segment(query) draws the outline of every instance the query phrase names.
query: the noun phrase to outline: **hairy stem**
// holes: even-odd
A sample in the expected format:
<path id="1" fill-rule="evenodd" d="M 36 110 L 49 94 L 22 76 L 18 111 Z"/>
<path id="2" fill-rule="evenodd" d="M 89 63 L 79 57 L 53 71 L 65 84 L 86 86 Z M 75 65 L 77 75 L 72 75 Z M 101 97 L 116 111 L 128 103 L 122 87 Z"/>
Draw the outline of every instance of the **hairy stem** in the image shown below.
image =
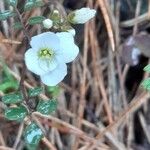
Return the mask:
<path id="1" fill-rule="evenodd" d="M 29 43 L 30 41 L 30 37 L 27 30 L 26 29 L 22 18 L 21 14 L 18 9 L 19 8 L 15 7 L 15 10 L 17 14 L 17 16 L 23 28 L 24 38 L 25 46 L 26 44 L 24 51 L 23 56 L 24 54 L 29 47 L 30 47 Z M 19 85 L 19 91 L 20 89 L 23 95 L 24 101 L 25 99 L 26 104 L 28 104 L 28 97 L 26 93 L 26 90 L 24 84 L 26 70 L 26 66 L 24 61 L 23 60 L 23 65 L 22 69 L 20 82 Z"/>

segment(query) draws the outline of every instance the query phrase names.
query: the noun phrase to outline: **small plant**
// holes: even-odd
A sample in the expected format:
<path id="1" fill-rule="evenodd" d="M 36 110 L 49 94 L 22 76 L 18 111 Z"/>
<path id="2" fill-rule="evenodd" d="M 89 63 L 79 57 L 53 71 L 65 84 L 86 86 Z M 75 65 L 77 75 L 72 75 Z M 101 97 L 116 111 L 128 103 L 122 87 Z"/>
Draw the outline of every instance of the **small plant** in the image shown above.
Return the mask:
<path id="1" fill-rule="evenodd" d="M 57 84 L 61 82 L 67 74 L 67 63 L 72 62 L 77 56 L 79 52 L 79 47 L 74 43 L 75 30 L 71 25 L 78 24 L 82 24 L 86 22 L 95 16 L 96 12 L 95 10 L 88 8 L 84 8 L 70 12 L 67 16 L 62 16 L 60 12 L 54 9 L 52 12 L 50 12 L 48 17 L 42 16 L 36 16 L 29 18 L 27 22 L 23 21 L 22 14 L 37 8 L 38 7 L 42 7 L 48 5 L 41 0 L 27 0 L 23 9 L 23 12 L 18 9 L 18 0 L 4 0 L 10 6 L 11 10 L 6 10 L 0 13 L 0 22 L 14 16 L 15 22 L 13 26 L 14 30 L 21 29 L 24 34 L 24 40 L 26 44 L 26 47 L 24 51 L 24 60 L 25 60 L 22 71 L 20 83 L 18 83 L 9 75 L 7 71 L 7 67 L 4 67 L 3 70 L 7 77 L 7 82 L 2 83 L 0 86 L 1 91 L 5 92 L 8 87 L 12 87 L 15 91 L 15 92 L 7 94 L 2 97 L 2 102 L 5 104 L 6 108 L 4 111 L 5 118 L 9 120 L 20 122 L 24 121 L 26 125 L 24 132 L 24 138 L 26 145 L 28 149 L 36 149 L 40 141 L 45 136 L 41 129 L 38 125 L 32 118 L 33 112 L 38 112 L 44 115 L 48 115 L 52 113 L 56 110 L 57 106 L 57 96 L 59 93 L 60 89 Z M 27 71 L 26 68 L 35 74 L 40 76 L 41 80 L 44 84 L 48 86 L 47 90 L 51 95 L 51 99 L 47 100 L 45 99 L 41 99 L 40 96 L 43 92 L 43 88 L 39 87 L 35 87 L 31 89 L 27 90 L 24 85 L 25 76 Z M 44 32 L 40 34 L 30 37 L 29 32 L 26 27 L 26 24 L 33 26 L 40 23 Z M 30 103 L 34 98 L 36 102 L 36 107 L 31 106 Z"/>

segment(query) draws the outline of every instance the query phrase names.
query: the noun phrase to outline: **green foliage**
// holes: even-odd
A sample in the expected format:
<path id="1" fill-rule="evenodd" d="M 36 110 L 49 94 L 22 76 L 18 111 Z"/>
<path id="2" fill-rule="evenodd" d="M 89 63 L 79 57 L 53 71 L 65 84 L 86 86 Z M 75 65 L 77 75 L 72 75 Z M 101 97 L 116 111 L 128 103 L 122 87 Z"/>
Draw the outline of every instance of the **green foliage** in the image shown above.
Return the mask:
<path id="1" fill-rule="evenodd" d="M 3 103 L 8 104 L 14 104 L 19 103 L 23 101 L 23 97 L 21 93 L 10 93 L 12 94 L 8 94 L 2 97 L 2 99 Z"/>
<path id="2" fill-rule="evenodd" d="M 150 64 L 146 65 L 148 66 L 145 66 L 143 70 L 146 72 L 150 73 Z"/>
<path id="3" fill-rule="evenodd" d="M 0 91 L 3 91 L 5 93 L 7 90 L 12 89 L 17 89 L 18 85 L 15 81 L 6 81 L 1 84 L 0 85 Z"/>
<path id="4" fill-rule="evenodd" d="M 14 7 L 18 6 L 17 5 L 18 0 L 6 0 L 6 2 L 10 5 Z"/>
<path id="5" fill-rule="evenodd" d="M 24 8 L 26 12 L 27 11 L 30 10 L 34 8 L 43 6 L 44 4 L 42 0 L 27 0 Z"/>
<path id="6" fill-rule="evenodd" d="M 147 90 L 150 91 L 150 78 L 148 78 L 144 80 L 141 84 L 142 87 Z"/>
<path id="7" fill-rule="evenodd" d="M 21 23 L 19 22 L 15 22 L 15 24 L 13 26 L 14 29 L 22 29 L 23 28 Z"/>
<path id="8" fill-rule="evenodd" d="M 1 64 L 3 68 L 2 69 L 2 81 L 0 83 L 0 91 L 4 92 L 5 93 L 9 91 L 10 90 L 16 90 L 18 87 L 18 83 L 14 78 L 9 72 L 7 66 L 6 67 L 5 63 L 0 62 L 3 64 Z"/>
<path id="9" fill-rule="evenodd" d="M 31 124 L 27 126 L 24 132 L 24 136 L 25 142 L 27 146 L 27 147 L 29 150 L 33 150 L 36 149 L 39 143 L 43 136 L 42 130 L 40 129 L 36 123 L 32 122 Z"/>
<path id="10" fill-rule="evenodd" d="M 21 121 L 27 116 L 28 112 L 26 108 L 24 106 L 20 105 L 21 106 L 7 108 L 5 111 L 4 115 L 6 119 L 10 120 Z"/>
<path id="11" fill-rule="evenodd" d="M 29 18 L 29 21 L 28 21 L 30 25 L 39 24 L 41 24 L 45 18 L 46 17 L 40 16 L 35 16 L 37 17 L 33 17 Z"/>
<path id="12" fill-rule="evenodd" d="M 52 99 L 53 100 L 47 100 L 43 101 L 45 100 L 40 100 L 38 106 L 37 107 L 37 111 L 41 113 L 42 114 L 47 115 L 55 111 L 57 107 L 57 101 Z"/>
<path id="13" fill-rule="evenodd" d="M 43 88 L 41 87 L 35 87 L 37 88 L 29 89 L 28 91 L 28 95 L 29 97 L 33 97 L 37 96 L 43 92 Z"/>
<path id="14" fill-rule="evenodd" d="M 9 18 L 10 17 L 12 17 L 16 15 L 15 13 L 9 10 L 4 10 L 6 11 L 0 12 L 0 21 L 3 20 L 5 20 Z"/>

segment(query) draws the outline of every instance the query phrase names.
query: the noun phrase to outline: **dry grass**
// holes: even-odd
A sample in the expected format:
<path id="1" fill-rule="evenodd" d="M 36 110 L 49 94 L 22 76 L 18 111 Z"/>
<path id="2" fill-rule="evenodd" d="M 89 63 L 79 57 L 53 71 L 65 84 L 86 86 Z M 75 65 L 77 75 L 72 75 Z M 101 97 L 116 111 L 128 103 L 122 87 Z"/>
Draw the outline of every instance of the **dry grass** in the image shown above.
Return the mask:
<path id="1" fill-rule="evenodd" d="M 138 32 L 139 23 L 141 26 L 148 21 L 150 9 L 146 14 L 139 16 L 140 8 L 140 0 L 137 3 L 135 18 L 127 21 L 120 22 L 120 1 L 118 0 L 116 2 L 104 0 L 94 0 L 96 1 L 86 0 L 86 6 L 97 9 L 97 17 L 89 22 L 84 27 L 84 36 L 81 36 L 80 32 L 76 34 L 78 38 L 77 41 L 81 51 L 77 60 L 71 65 L 69 65 L 69 74 L 64 82 L 60 84 L 61 88 L 60 94 L 58 98 L 59 104 L 57 112 L 51 116 L 44 116 L 38 113 L 34 113 L 33 115 L 36 121 L 46 134 L 46 138 L 43 138 L 43 142 L 39 145 L 39 150 L 45 145 L 49 148 L 47 149 L 56 150 L 123 150 L 143 148 L 145 150 L 150 148 L 145 148 L 144 144 L 139 146 L 135 139 L 136 139 L 135 128 L 138 128 L 134 118 L 138 116 L 142 131 L 143 135 L 148 144 L 150 144 L 149 129 L 149 124 L 145 114 L 148 113 L 148 107 L 149 94 L 141 89 L 137 83 L 136 86 L 136 90 L 131 98 L 128 98 L 133 91 L 127 93 L 125 83 L 127 76 L 131 76 L 127 73 L 131 66 L 123 65 L 120 59 L 120 45 L 126 35 L 121 34 L 121 31 L 128 27 L 134 27 L 128 30 L 134 35 Z M 0 50 L 1 56 L 9 66 L 9 71 L 19 82 L 20 78 L 20 71 L 22 69 L 23 52 L 25 47 L 22 40 L 23 38 L 23 31 L 15 31 L 10 28 L 15 20 L 11 19 L 7 21 L 2 22 L 0 27 L 1 31 L 0 36 Z M 17 125 L 17 123 L 7 122 L 1 113 L 0 120 L 0 149 L 3 150 L 23 149 L 22 135 L 24 124 Z M 25 84 L 26 88 L 31 88 L 40 84 L 36 80 L 34 75 L 27 71 Z M 43 12 L 47 13 L 49 10 L 45 8 L 33 10 L 32 12 L 23 15 L 25 21 L 31 16 L 42 14 Z M 41 32 L 41 28 L 39 25 L 32 27 L 27 26 L 31 36 Z M 51 6 L 55 7 L 64 13 L 64 9 L 60 2 L 54 2 Z M 3 1 L 0 1 L 0 11 L 5 8 Z M 14 133 L 14 136 L 11 142 L 8 138 L 10 133 Z M 84 5 L 81 1 L 77 1 L 79 7 Z M 45 99 L 49 99 L 46 95 L 42 94 L 41 97 Z M 137 112 L 142 107 L 143 111 Z M 81 29 L 76 29 L 78 30 L 82 32 Z"/>

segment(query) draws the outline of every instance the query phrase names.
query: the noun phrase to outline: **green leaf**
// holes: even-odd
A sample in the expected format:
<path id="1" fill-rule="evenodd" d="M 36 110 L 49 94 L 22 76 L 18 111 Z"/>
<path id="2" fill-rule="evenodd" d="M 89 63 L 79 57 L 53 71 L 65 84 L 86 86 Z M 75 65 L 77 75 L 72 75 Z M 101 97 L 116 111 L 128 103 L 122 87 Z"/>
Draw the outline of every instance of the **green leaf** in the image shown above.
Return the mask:
<path id="1" fill-rule="evenodd" d="M 27 0 L 25 5 L 25 9 L 24 7 L 25 11 L 26 11 L 30 10 L 34 8 L 43 6 L 44 4 L 42 0 Z"/>
<path id="2" fill-rule="evenodd" d="M 35 0 L 35 7 L 40 7 L 44 5 L 44 2 L 41 0 Z"/>
<path id="3" fill-rule="evenodd" d="M 21 106 L 8 108 L 5 110 L 4 116 L 5 114 L 5 118 L 9 119 L 7 120 L 12 120 L 21 121 L 27 116 L 28 112 L 26 108 L 24 106 L 20 105 Z"/>
<path id="4" fill-rule="evenodd" d="M 150 78 L 146 79 L 141 83 L 141 85 L 142 87 L 147 90 L 150 91 Z"/>
<path id="5" fill-rule="evenodd" d="M 0 63 L 2 67 L 2 73 L 1 71 L 2 81 L 0 83 L 0 91 L 4 92 L 5 93 L 13 90 L 13 91 L 17 89 L 18 89 L 18 81 L 14 79 L 14 78 L 10 73 L 6 64 L 1 60 L 0 59 Z"/>
<path id="6" fill-rule="evenodd" d="M 145 66 L 143 70 L 146 72 L 150 73 L 150 64 L 146 65 L 148 66 Z"/>
<path id="7" fill-rule="evenodd" d="M 10 11 L 11 10 L 6 10 L 2 12 L 0 12 L 0 20 L 5 20 L 9 18 L 10 17 L 16 16 L 15 15 L 15 13 Z"/>
<path id="8" fill-rule="evenodd" d="M 17 0 L 6 0 L 7 3 L 12 6 L 15 7 L 17 6 Z"/>
<path id="9" fill-rule="evenodd" d="M 13 88 L 13 90 L 18 88 L 18 85 L 16 81 L 4 81 L 4 82 L 0 84 L 0 91 L 4 92 L 4 93 L 11 89 L 12 90 Z"/>
<path id="10" fill-rule="evenodd" d="M 57 107 L 57 101 L 55 100 L 40 100 L 37 107 L 37 111 L 41 113 L 42 114 L 47 115 L 55 111 Z"/>
<path id="11" fill-rule="evenodd" d="M 19 22 L 15 22 L 15 24 L 13 26 L 14 29 L 22 29 L 23 27 L 21 23 Z"/>
<path id="12" fill-rule="evenodd" d="M 37 88 L 29 89 L 28 92 L 29 97 L 33 97 L 37 96 L 43 92 L 43 88 L 41 87 L 35 87 Z"/>
<path id="13" fill-rule="evenodd" d="M 12 94 L 8 94 L 2 97 L 2 99 L 3 103 L 8 104 L 14 104 L 19 103 L 23 101 L 23 97 L 21 93 L 10 93 Z"/>
<path id="14" fill-rule="evenodd" d="M 33 17 L 29 18 L 29 21 L 28 21 L 30 25 L 39 24 L 41 24 L 45 18 L 46 17 L 40 16 L 35 16 L 37 17 Z"/>
<path id="15" fill-rule="evenodd" d="M 28 149 L 32 150 L 36 149 L 36 148 L 38 145 L 40 141 L 43 137 L 43 135 L 42 131 L 38 126 L 38 125 L 33 122 L 31 124 L 27 126 L 24 132 L 24 136 L 25 142 L 28 148 Z"/>
<path id="16" fill-rule="evenodd" d="M 29 150 L 37 150 L 38 149 L 38 145 L 32 144 L 26 144 L 26 148 Z"/>

